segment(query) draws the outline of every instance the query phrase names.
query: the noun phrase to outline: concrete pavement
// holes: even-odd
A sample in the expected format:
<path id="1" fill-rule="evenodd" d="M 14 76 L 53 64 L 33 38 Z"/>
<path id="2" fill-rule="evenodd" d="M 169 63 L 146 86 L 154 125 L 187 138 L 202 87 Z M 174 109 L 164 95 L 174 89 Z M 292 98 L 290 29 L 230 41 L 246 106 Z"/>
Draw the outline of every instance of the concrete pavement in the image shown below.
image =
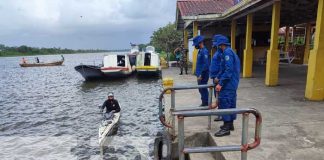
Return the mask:
<path id="1" fill-rule="evenodd" d="M 257 160 L 264 160 L 268 159 L 275 160 L 303 160 L 307 159 L 314 160 L 323 160 L 324 154 L 324 102 L 312 102 L 304 99 L 304 95 L 307 67 L 299 65 L 292 65 L 280 64 L 280 71 L 279 86 L 273 87 L 266 87 L 264 83 L 264 78 L 265 66 L 254 66 L 253 78 L 241 79 L 238 92 L 237 108 L 256 108 L 262 113 L 263 117 L 262 136 L 261 144 L 258 148 L 248 152 L 248 159 Z M 207 130 L 207 117 L 186 118 L 185 125 L 186 136 L 199 132 L 208 132 L 212 142 L 209 142 L 209 145 L 214 143 L 219 146 L 228 145 L 238 145 L 241 141 L 241 116 L 238 116 L 235 126 L 235 131 L 231 132 L 230 136 L 218 138 L 212 136 L 221 124 L 220 122 L 212 122 L 212 131 Z M 200 103 L 200 96 L 198 90 L 176 91 L 176 108 L 192 106 L 198 106 Z M 163 77 L 172 77 L 174 80 L 174 85 L 196 84 L 196 78 L 192 75 L 178 75 L 178 68 L 171 68 L 163 70 Z M 229 160 L 236 159 L 240 159 L 240 152 L 227 152 L 220 154 L 213 153 L 213 158 L 219 160 L 224 159 Z M 249 136 L 253 142 L 254 126 L 254 118 L 250 115 Z M 200 157 L 203 155 L 200 154 L 192 157 Z M 205 156 L 210 158 L 210 153 Z M 166 96 L 166 102 L 168 102 L 168 96 Z"/>

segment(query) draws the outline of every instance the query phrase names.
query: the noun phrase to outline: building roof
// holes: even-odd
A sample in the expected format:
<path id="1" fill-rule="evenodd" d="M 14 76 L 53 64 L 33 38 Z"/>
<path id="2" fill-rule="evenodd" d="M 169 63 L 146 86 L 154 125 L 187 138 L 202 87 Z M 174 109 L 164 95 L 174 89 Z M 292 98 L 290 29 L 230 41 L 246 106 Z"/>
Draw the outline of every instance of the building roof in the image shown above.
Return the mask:
<path id="1" fill-rule="evenodd" d="M 180 12 L 181 16 L 192 16 L 208 14 L 218 14 L 222 13 L 231 7 L 234 6 L 234 1 L 232 0 L 178 0 L 177 2 L 177 6 Z"/>

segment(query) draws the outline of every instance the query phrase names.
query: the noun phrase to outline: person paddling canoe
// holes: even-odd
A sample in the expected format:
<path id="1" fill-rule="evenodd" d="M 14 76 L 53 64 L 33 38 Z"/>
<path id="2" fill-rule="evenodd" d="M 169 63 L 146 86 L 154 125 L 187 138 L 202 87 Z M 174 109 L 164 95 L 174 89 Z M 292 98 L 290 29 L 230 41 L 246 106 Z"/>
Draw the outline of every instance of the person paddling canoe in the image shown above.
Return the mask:
<path id="1" fill-rule="evenodd" d="M 106 107 L 105 118 L 107 118 L 108 119 L 112 113 L 117 113 L 121 111 L 120 106 L 117 100 L 115 98 L 114 100 L 114 95 L 111 91 L 108 95 L 108 99 L 105 101 L 101 107 L 101 112 L 103 112 Z"/>

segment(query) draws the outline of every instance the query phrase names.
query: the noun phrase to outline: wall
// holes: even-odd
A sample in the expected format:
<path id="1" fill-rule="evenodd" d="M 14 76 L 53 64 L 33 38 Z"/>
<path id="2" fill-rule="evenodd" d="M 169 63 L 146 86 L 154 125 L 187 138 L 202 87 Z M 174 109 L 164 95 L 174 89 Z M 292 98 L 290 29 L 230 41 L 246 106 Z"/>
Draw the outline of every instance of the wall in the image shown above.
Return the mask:
<path id="1" fill-rule="evenodd" d="M 266 58 L 266 55 L 268 48 L 269 50 L 269 46 L 255 46 L 257 47 L 253 47 L 253 59 L 254 63 L 259 63 L 260 58 Z"/>

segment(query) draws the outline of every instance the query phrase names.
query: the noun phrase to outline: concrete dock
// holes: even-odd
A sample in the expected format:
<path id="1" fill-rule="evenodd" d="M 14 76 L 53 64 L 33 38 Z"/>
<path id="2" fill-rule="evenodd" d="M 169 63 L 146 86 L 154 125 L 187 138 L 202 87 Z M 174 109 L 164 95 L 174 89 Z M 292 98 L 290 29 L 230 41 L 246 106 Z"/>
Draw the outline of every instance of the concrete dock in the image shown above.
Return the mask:
<path id="1" fill-rule="evenodd" d="M 265 66 L 254 66 L 253 74 L 253 78 L 241 78 L 238 93 L 237 108 L 256 108 L 261 112 L 263 117 L 261 143 L 259 147 L 253 150 L 248 151 L 248 159 L 253 160 L 303 160 L 307 159 L 314 160 L 323 160 L 324 154 L 324 102 L 314 102 L 305 100 L 304 94 L 306 79 L 307 66 L 280 64 L 279 86 L 273 87 L 265 87 L 264 80 Z M 241 141 L 242 116 L 240 114 L 235 122 L 235 131 L 232 131 L 230 136 L 218 138 L 212 136 L 223 122 L 212 122 L 212 129 L 208 131 L 207 124 L 207 117 L 185 118 L 185 132 L 186 140 L 185 145 L 191 145 L 196 147 L 200 145 L 215 145 L 219 146 L 230 145 L 240 145 Z M 198 90 L 187 90 L 185 91 L 176 91 L 176 108 L 200 106 L 200 96 Z M 179 68 L 163 69 L 163 78 L 171 76 L 174 80 L 174 86 L 192 84 L 196 84 L 196 78 L 193 74 L 183 75 L 179 75 Z M 190 155 L 190 159 L 238 160 L 241 156 L 241 152 L 228 152 L 224 153 L 219 153 L 197 154 Z M 254 117 L 250 115 L 249 128 L 249 134 L 250 142 L 253 141 L 255 121 Z M 199 139 L 206 144 L 193 143 L 189 141 L 195 141 L 199 142 Z M 166 96 L 166 107 L 169 103 L 170 96 Z M 201 133 L 199 137 L 195 135 Z"/>

